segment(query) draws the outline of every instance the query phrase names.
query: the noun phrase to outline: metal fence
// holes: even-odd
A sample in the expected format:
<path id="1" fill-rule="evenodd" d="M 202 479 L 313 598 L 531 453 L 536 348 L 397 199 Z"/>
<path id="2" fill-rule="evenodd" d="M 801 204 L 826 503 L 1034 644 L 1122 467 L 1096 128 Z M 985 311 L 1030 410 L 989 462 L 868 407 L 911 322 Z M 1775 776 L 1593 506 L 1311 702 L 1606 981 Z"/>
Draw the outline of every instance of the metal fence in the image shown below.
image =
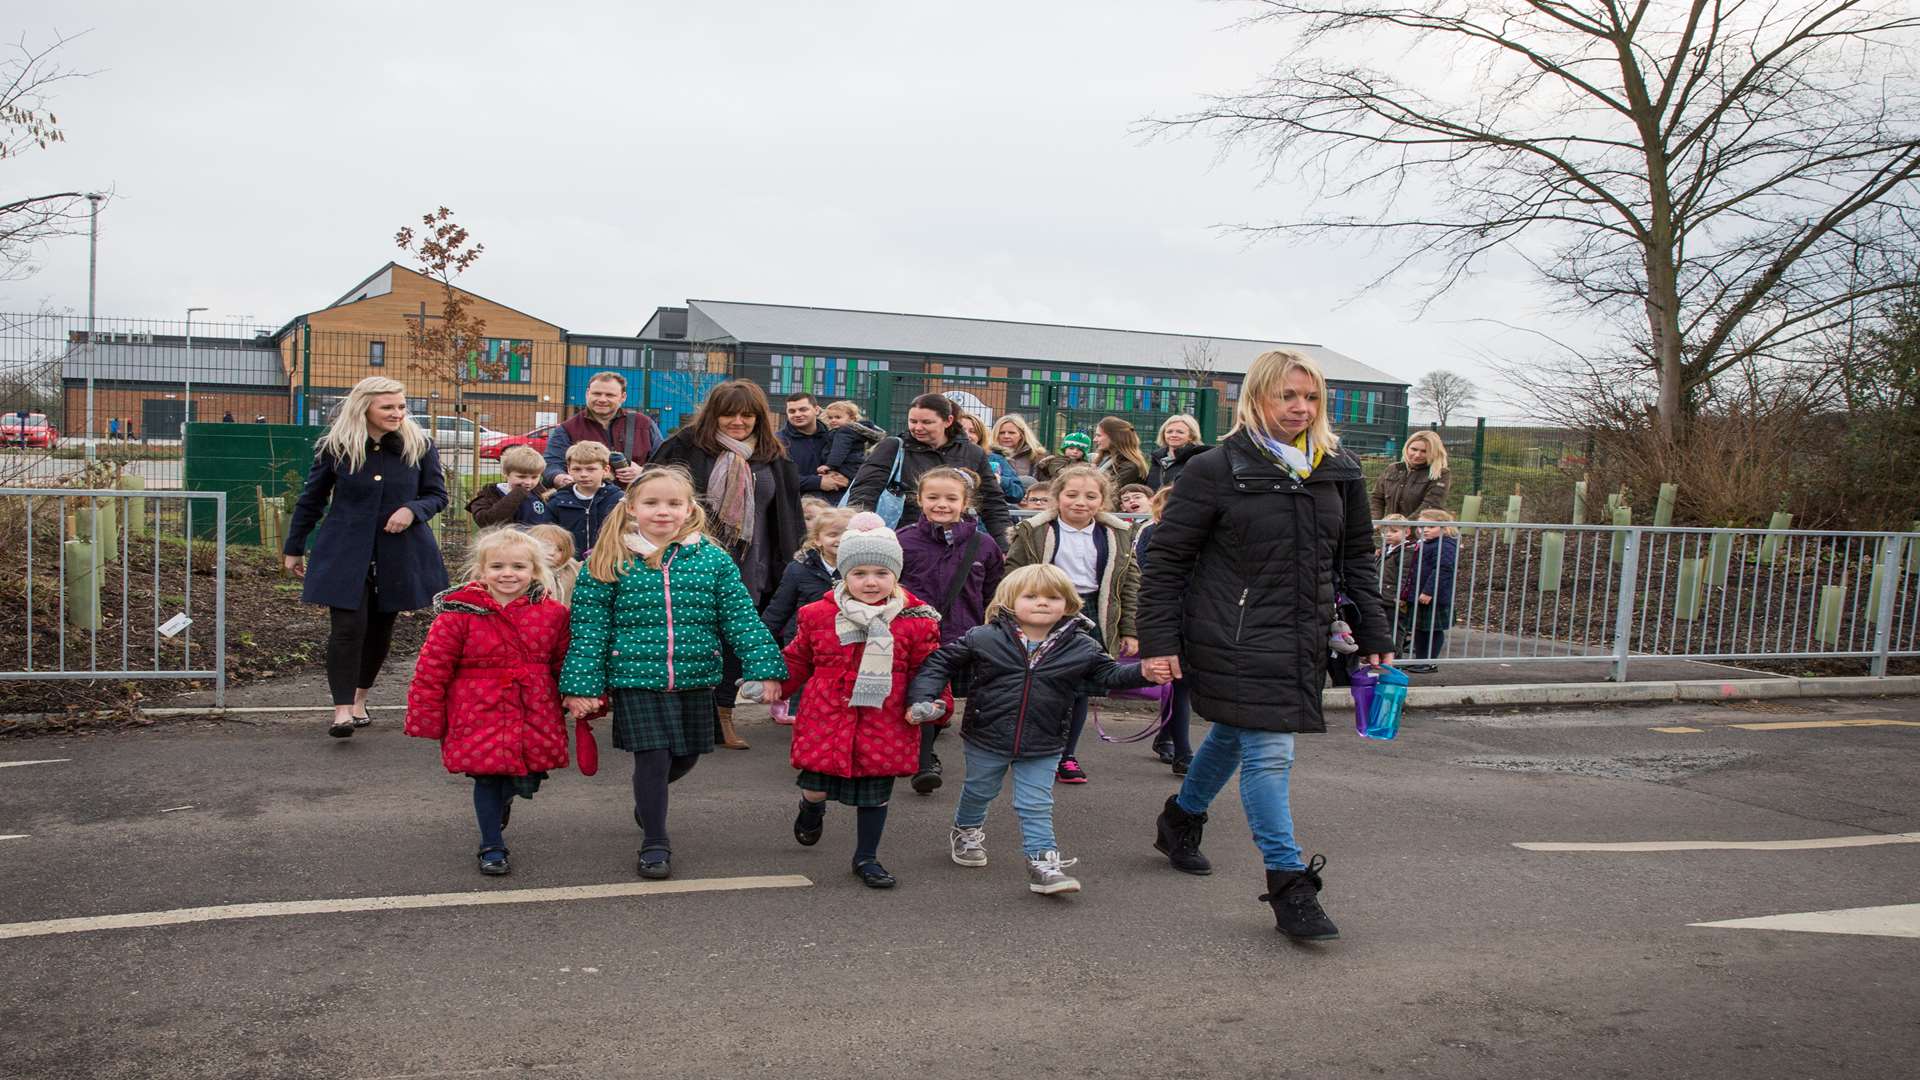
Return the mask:
<path id="1" fill-rule="evenodd" d="M 1484 662 L 1587 661 L 1608 664 L 1615 680 L 1624 680 L 1630 659 L 1652 657 L 1712 660 L 1865 658 L 1873 675 L 1885 675 L 1889 657 L 1920 656 L 1920 534 L 1445 522 L 1450 538 L 1431 528 L 1424 544 L 1382 548 L 1380 583 L 1393 617 L 1395 637 L 1412 662 L 1440 665 Z"/>
<path id="2" fill-rule="evenodd" d="M 6 581 L 14 629 L 0 636 L 0 680 L 205 679 L 213 682 L 216 705 L 225 704 L 227 496 L 220 492 L 0 487 L 0 540 L 13 555 Z"/>

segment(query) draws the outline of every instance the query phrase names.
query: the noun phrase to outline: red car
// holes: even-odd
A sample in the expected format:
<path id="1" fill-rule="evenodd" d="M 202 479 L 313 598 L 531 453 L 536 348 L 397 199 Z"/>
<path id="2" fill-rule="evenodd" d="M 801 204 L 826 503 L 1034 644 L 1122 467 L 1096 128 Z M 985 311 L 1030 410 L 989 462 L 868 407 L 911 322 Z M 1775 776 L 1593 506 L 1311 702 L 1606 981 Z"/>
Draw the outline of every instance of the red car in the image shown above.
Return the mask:
<path id="1" fill-rule="evenodd" d="M 0 416 L 0 446 L 10 446 L 51 449 L 57 445 L 59 433 L 42 413 L 30 413 L 23 416 L 18 412 L 8 412 Z"/>
<path id="2" fill-rule="evenodd" d="M 515 446 L 526 445 L 544 454 L 550 434 L 557 425 L 548 425 L 522 435 L 509 436 L 488 442 L 480 448 L 479 453 L 483 459 L 499 460 L 506 449 Z"/>

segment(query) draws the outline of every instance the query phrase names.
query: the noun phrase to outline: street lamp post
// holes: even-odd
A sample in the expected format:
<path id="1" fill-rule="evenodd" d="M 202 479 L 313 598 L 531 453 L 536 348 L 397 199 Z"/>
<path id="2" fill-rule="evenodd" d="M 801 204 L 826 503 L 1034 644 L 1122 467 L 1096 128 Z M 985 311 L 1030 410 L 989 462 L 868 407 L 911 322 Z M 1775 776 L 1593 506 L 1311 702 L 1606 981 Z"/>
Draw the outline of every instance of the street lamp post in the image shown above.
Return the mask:
<path id="1" fill-rule="evenodd" d="M 89 271 L 87 333 L 86 424 L 84 444 L 86 458 L 91 463 L 97 454 L 94 445 L 95 421 L 94 373 L 95 363 L 95 305 L 97 278 L 97 229 L 98 211 L 104 194 L 90 192 L 87 196 L 90 204 L 89 219 Z"/>
<path id="2" fill-rule="evenodd" d="M 191 323 L 193 313 L 207 311 L 207 307 L 187 307 L 186 312 L 185 349 L 185 370 L 183 418 L 180 430 L 181 441 L 184 448 L 186 425 L 191 422 L 191 386 L 193 371 L 193 361 Z"/>

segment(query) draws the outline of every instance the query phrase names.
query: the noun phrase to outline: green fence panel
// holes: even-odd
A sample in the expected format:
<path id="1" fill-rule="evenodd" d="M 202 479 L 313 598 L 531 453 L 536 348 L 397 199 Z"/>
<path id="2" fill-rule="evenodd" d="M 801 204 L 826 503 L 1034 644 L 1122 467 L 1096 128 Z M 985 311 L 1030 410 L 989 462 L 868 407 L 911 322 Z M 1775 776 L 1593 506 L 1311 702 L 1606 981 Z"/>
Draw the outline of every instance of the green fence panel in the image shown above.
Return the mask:
<path id="1" fill-rule="evenodd" d="M 315 443 L 327 429 L 309 425 L 198 423 L 187 424 L 182 486 L 187 490 L 222 491 L 228 493 L 228 543 L 260 544 L 261 526 L 255 487 L 269 499 L 283 498 L 290 490 L 297 494 L 311 464 Z M 213 513 L 195 514 L 194 535 L 211 536 L 215 526 Z"/>

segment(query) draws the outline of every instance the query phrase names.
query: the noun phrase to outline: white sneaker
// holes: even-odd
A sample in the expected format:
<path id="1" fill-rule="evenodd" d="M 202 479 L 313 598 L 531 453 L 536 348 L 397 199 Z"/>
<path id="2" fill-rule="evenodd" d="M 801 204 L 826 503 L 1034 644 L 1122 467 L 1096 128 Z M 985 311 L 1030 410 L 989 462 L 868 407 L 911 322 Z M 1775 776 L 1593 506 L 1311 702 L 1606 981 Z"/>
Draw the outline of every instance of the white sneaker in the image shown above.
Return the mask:
<path id="1" fill-rule="evenodd" d="M 965 827 L 953 826 L 950 831 L 950 849 L 952 861 L 962 866 L 973 868 L 984 867 L 988 862 L 983 827 Z"/>
<path id="2" fill-rule="evenodd" d="M 1076 865 L 1077 859 L 1062 859 L 1058 851 L 1045 851 L 1029 858 L 1028 878 L 1030 891 L 1044 895 L 1078 892 L 1082 889 L 1080 882 L 1064 873 L 1064 868 Z"/>

